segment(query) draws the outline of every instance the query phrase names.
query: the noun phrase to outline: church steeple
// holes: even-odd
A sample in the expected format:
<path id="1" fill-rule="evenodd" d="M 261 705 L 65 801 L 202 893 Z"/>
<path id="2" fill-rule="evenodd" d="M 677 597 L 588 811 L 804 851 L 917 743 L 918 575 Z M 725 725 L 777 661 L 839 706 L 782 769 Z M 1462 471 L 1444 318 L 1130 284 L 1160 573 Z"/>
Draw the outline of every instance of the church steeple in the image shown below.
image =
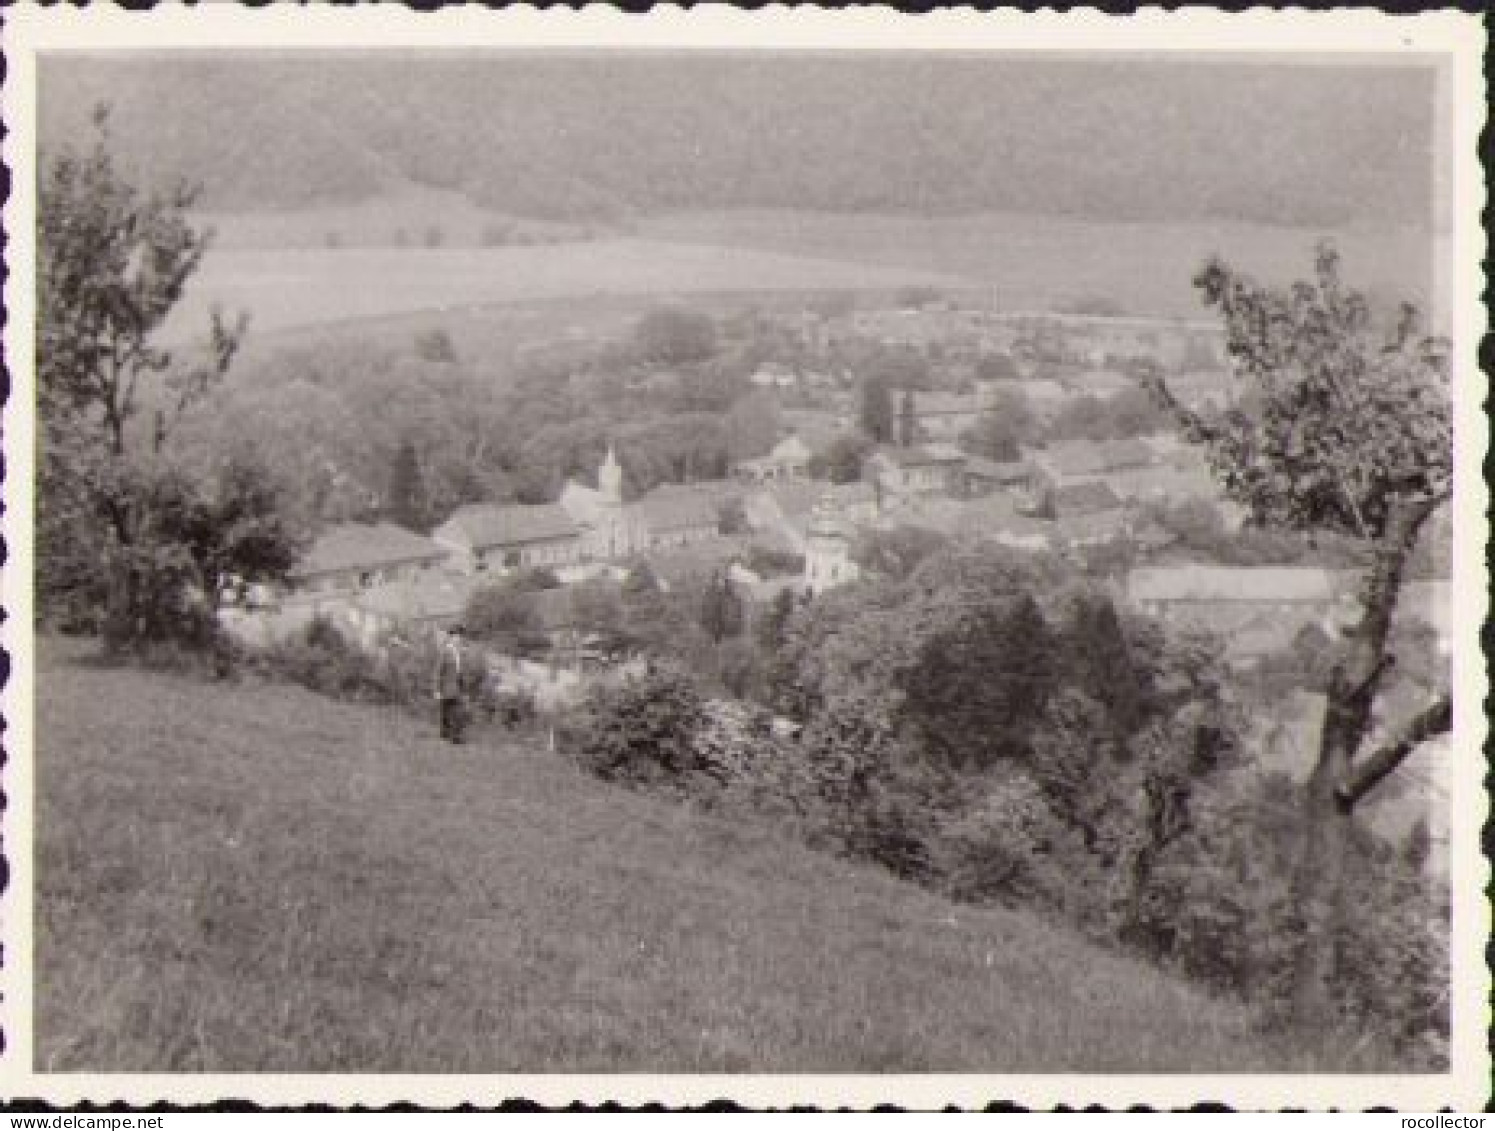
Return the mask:
<path id="1" fill-rule="evenodd" d="M 603 502 L 611 504 L 622 504 L 622 470 L 616 458 L 612 444 L 609 442 L 606 457 L 599 470 L 598 479 L 599 491 Z"/>

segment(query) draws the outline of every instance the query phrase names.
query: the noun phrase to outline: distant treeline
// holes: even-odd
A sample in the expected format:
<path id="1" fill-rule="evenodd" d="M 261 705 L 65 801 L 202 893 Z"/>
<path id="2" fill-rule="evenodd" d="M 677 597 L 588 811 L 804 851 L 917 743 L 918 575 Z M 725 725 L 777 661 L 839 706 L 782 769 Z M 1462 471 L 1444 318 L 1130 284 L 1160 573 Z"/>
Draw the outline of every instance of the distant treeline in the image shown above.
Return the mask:
<path id="1" fill-rule="evenodd" d="M 525 216 L 607 222 L 655 211 L 750 207 L 835 210 L 1014 211 L 1130 219 L 1204 219 L 1308 225 L 1423 222 L 1430 214 L 1430 161 L 1415 140 L 1431 138 L 1431 77 L 1412 68 L 1329 68 L 1067 62 L 903 54 L 647 56 L 588 55 L 355 58 L 50 59 L 42 66 L 41 139 L 44 147 L 75 135 L 98 100 L 114 103 L 116 138 L 128 162 L 150 177 L 184 175 L 204 181 L 206 208 L 283 208 L 364 200 L 405 182 L 457 190 L 484 208 Z"/>

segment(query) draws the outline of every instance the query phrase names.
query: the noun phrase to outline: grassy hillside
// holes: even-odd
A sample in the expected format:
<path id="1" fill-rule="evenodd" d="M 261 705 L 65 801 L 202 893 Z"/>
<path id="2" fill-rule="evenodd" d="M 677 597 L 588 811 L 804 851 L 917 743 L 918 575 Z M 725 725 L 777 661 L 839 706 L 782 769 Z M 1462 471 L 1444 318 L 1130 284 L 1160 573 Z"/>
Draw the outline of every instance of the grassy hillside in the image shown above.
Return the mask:
<path id="1" fill-rule="evenodd" d="M 1242 1012 L 1026 915 L 961 908 L 879 874 L 806 851 L 769 830 L 729 823 L 591 780 L 532 740 L 442 747 L 431 724 L 387 710 L 340 705 L 285 686 L 221 685 L 87 664 L 76 644 L 42 641 L 38 679 L 37 1069 L 45 1070 L 672 1071 L 1056 1071 L 1261 1070 L 1273 1057 L 1249 1032 Z"/>

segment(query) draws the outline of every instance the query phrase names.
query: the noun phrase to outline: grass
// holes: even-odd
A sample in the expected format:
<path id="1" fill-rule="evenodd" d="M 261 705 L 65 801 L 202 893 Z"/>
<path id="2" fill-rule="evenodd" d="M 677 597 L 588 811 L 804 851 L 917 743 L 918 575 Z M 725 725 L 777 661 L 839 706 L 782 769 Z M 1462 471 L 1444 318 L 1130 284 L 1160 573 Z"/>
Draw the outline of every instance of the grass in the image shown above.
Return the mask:
<path id="1" fill-rule="evenodd" d="M 462 749 L 440 745 L 430 722 L 385 709 L 338 704 L 297 689 L 249 682 L 231 686 L 85 663 L 78 644 L 45 639 L 39 646 L 36 950 L 38 1070 L 47 1071 L 1058 1071 L 1260 1070 L 1274 1061 L 1241 1010 L 1027 915 L 959 907 L 880 873 L 810 852 L 769 829 L 727 821 L 594 781 L 536 742 L 479 741 Z"/>

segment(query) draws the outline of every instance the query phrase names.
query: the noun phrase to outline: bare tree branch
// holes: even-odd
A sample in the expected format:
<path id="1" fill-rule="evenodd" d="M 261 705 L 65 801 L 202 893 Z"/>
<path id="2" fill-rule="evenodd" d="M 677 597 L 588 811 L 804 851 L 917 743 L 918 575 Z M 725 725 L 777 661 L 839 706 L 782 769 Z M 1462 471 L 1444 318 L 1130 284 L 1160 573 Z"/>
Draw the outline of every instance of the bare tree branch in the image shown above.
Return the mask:
<path id="1" fill-rule="evenodd" d="M 1452 725 L 1451 697 L 1445 694 L 1430 706 L 1406 722 L 1393 738 L 1351 768 L 1334 788 L 1335 801 L 1344 809 L 1350 810 L 1383 779 L 1399 766 L 1418 746 L 1432 738 L 1448 732 Z"/>

